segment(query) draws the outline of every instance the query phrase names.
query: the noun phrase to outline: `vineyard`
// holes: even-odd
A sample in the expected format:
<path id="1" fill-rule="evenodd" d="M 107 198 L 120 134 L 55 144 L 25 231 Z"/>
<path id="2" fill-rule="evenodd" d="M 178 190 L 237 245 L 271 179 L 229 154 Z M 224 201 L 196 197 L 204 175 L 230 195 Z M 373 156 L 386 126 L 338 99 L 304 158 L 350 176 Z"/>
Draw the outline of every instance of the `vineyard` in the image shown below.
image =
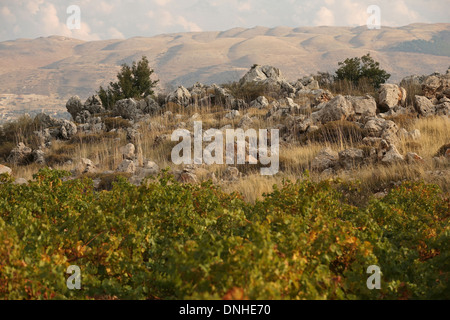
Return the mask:
<path id="1" fill-rule="evenodd" d="M 110 191 L 96 191 L 90 178 L 66 179 L 67 172 L 42 169 L 28 185 L 15 185 L 11 177 L 4 175 L 0 177 L 0 299 L 294 299 L 450 299 L 450 211 L 448 195 L 437 186 L 420 183 L 405 183 L 391 190 L 388 195 L 380 199 L 373 198 L 365 206 L 354 206 L 347 195 L 358 193 L 357 186 L 345 185 L 336 180 L 317 183 L 306 180 L 295 182 L 286 181 L 255 203 L 245 202 L 239 193 L 226 194 L 208 181 L 200 185 L 180 184 L 165 173 L 137 188 L 120 177 Z M 368 290 L 366 283 L 370 275 L 365 272 L 370 265 L 380 266 L 382 274 L 380 290 Z M 73 264 L 81 269 L 81 290 L 69 290 L 66 284 L 69 275 L 66 271 Z"/>

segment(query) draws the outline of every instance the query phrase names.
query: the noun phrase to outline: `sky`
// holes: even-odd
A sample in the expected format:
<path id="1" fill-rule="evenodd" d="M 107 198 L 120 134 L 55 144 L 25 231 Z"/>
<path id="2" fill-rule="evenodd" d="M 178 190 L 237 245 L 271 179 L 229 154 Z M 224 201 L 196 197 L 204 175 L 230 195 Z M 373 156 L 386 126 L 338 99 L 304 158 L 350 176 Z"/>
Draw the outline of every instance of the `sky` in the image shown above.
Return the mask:
<path id="1" fill-rule="evenodd" d="M 296 27 L 303 26 L 365 26 L 370 15 L 366 9 L 371 5 L 376 5 L 380 8 L 381 25 L 386 26 L 402 26 L 417 22 L 428 23 L 450 22 L 450 0 L 318 0 L 314 1 L 294 0 L 118 0 L 0 0 L 0 41 L 13 40 L 19 38 L 34 38 L 55 35 L 65 36 L 85 40 L 123 39 L 138 36 L 151 36 L 168 33 L 208 31 L 223 31 L 237 27 L 251 28 L 257 26 L 273 27 L 280 26 Z M 78 20 L 76 11 L 67 11 L 73 5 L 78 6 L 80 15 Z M 67 27 L 72 25 L 80 28 L 72 29 Z M 73 24 L 79 20 L 79 26 Z"/>

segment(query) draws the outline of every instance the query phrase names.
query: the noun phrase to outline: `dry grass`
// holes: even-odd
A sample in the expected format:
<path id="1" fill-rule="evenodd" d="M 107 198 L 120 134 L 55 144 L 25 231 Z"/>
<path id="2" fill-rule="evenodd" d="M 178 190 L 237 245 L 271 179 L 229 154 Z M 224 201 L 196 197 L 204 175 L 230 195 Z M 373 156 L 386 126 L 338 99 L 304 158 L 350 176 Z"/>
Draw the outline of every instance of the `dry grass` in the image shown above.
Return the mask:
<path id="1" fill-rule="evenodd" d="M 359 170 L 350 172 L 339 172 L 337 176 L 345 182 L 359 181 L 362 192 L 369 194 L 382 191 L 397 182 L 405 180 L 424 180 L 431 183 L 438 183 L 447 193 L 449 190 L 450 178 L 445 175 L 439 176 L 429 174 L 434 168 L 432 158 L 442 146 L 450 142 L 450 119 L 442 117 L 433 117 L 417 119 L 408 115 L 391 119 L 408 130 L 417 129 L 421 130 L 421 137 L 416 141 L 404 139 L 399 141 L 398 148 L 405 156 L 407 152 L 416 152 L 425 159 L 425 164 L 415 165 L 367 166 Z M 226 192 L 239 191 L 246 200 L 253 202 L 262 198 L 262 193 L 271 193 L 273 184 L 280 184 L 284 178 L 294 181 L 303 177 L 306 170 L 310 171 L 310 163 L 324 147 L 329 147 L 338 152 L 348 148 L 364 148 L 360 143 L 362 132 L 343 123 L 333 123 L 298 143 L 284 144 L 280 145 L 280 173 L 272 177 L 264 177 L 259 174 L 259 167 L 239 166 L 243 176 L 238 182 L 218 182 Z M 171 115 L 153 117 L 140 124 L 139 131 L 142 136 L 135 147 L 142 150 L 143 158 L 154 161 L 162 168 L 170 167 L 175 170 L 182 168 L 173 165 L 171 158 L 172 148 L 178 143 L 170 141 L 170 136 L 180 123 L 185 122 L 187 130 L 192 131 L 194 121 L 202 121 L 204 130 L 211 128 L 221 128 L 226 125 L 236 126 L 245 114 L 255 119 L 252 128 L 271 128 L 274 124 L 263 119 L 268 110 L 249 109 L 241 112 L 241 116 L 233 120 L 225 119 L 224 115 L 228 112 L 222 108 L 214 106 L 199 108 L 183 108 L 170 104 Z M 55 157 L 70 157 L 74 160 L 72 164 L 53 162 L 53 168 L 67 171 L 79 169 L 81 157 L 91 159 L 97 166 L 100 172 L 115 170 L 122 161 L 121 147 L 128 143 L 125 130 L 120 130 L 116 134 L 79 134 L 67 142 L 55 141 L 47 154 Z M 196 172 L 200 181 L 208 180 L 213 172 L 220 181 L 227 165 L 215 166 L 204 166 Z M 34 164 L 13 169 L 15 177 L 30 179 L 42 166 Z M 319 173 L 311 172 L 310 179 L 317 181 L 326 178 Z M 113 125 L 128 127 L 128 124 L 110 120 Z M 156 139 L 164 135 L 165 139 Z"/>

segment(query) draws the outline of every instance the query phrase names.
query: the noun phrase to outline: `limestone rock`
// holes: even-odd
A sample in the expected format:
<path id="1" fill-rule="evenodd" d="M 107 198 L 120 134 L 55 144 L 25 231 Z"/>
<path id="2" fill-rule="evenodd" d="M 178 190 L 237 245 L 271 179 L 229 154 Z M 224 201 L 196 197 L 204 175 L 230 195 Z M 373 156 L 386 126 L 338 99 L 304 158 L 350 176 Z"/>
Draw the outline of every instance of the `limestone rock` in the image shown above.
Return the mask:
<path id="1" fill-rule="evenodd" d="M 269 105 L 269 103 L 266 97 L 262 96 L 259 97 L 250 103 L 250 107 L 251 107 L 259 109 L 263 109 L 268 107 Z"/>
<path id="2" fill-rule="evenodd" d="M 339 154 L 331 149 L 332 148 L 324 148 L 326 149 L 322 149 L 312 162 L 311 165 L 312 170 L 316 170 L 320 172 L 333 167 L 335 166 L 339 159 Z"/>
<path id="3" fill-rule="evenodd" d="M 382 160 L 383 163 L 390 164 L 401 162 L 402 162 L 405 160 L 403 156 L 402 156 L 394 145 L 391 145 L 391 147 Z"/>
<path id="4" fill-rule="evenodd" d="M 312 119 L 316 122 L 320 122 L 324 124 L 331 121 L 345 120 L 354 115 L 355 113 L 353 106 L 351 102 L 341 95 L 338 95 L 326 104 L 323 108 L 316 112 L 311 115 Z"/>
<path id="5" fill-rule="evenodd" d="M 21 142 L 12 150 L 7 160 L 9 163 L 18 164 L 16 165 L 24 164 L 31 160 L 32 150 L 32 149 L 26 146 L 25 145 L 25 144 Z"/>
<path id="6" fill-rule="evenodd" d="M 133 161 L 131 160 L 125 159 L 119 166 L 116 171 L 119 172 L 123 173 L 127 173 L 134 174 L 136 171 L 136 167 Z"/>
<path id="7" fill-rule="evenodd" d="M 347 99 L 351 102 L 355 112 L 356 116 L 357 120 L 358 119 L 369 117 L 374 117 L 376 116 L 377 106 L 375 99 L 371 96 L 369 95 L 365 95 L 367 96 L 355 96 L 357 97 L 350 96 L 346 96 Z"/>
<path id="8" fill-rule="evenodd" d="M 400 105 L 404 106 L 406 101 L 406 90 L 403 88 L 401 88 L 394 84 L 382 84 L 379 91 L 379 106 L 381 112 L 386 112 L 395 107 Z"/>
<path id="9" fill-rule="evenodd" d="M 124 159 L 133 160 L 134 161 L 136 148 L 134 144 L 130 143 L 120 149 L 120 151 L 122 154 Z"/>
<path id="10" fill-rule="evenodd" d="M 363 150 L 359 149 L 348 149 L 339 153 L 339 162 L 344 169 L 349 170 L 359 167 L 364 163 L 364 154 Z"/>
<path id="11" fill-rule="evenodd" d="M 142 110 L 139 107 L 138 103 L 133 99 L 124 99 L 116 102 L 115 107 L 114 105 L 113 112 L 114 116 L 120 116 L 125 119 L 131 120 L 135 120 L 142 116 L 143 114 Z"/>
<path id="12" fill-rule="evenodd" d="M 186 107 L 190 104 L 191 100 L 192 97 L 190 92 L 184 87 L 180 85 L 177 89 L 169 94 L 166 99 L 166 103 L 170 103 L 169 102 L 177 104 Z"/>
<path id="13" fill-rule="evenodd" d="M 418 113 L 423 116 L 427 116 L 432 114 L 433 112 L 434 114 L 434 106 L 432 102 L 427 98 L 423 96 L 420 96 L 416 95 L 415 98 L 415 106 Z"/>
<path id="14" fill-rule="evenodd" d="M 6 174 L 11 175 L 12 171 L 12 169 L 6 166 L 0 164 L 0 175 L 2 174 Z"/>

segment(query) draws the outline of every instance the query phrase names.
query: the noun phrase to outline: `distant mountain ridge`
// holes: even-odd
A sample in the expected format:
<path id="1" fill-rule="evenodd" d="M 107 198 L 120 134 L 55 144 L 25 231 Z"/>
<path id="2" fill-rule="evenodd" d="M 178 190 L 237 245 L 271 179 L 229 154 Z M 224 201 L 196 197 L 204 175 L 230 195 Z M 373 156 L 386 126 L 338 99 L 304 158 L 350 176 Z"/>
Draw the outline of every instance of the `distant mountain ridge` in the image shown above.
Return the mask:
<path id="1" fill-rule="evenodd" d="M 293 81 L 303 76 L 320 71 L 335 71 L 338 62 L 350 57 L 361 56 L 369 52 L 392 75 L 391 82 L 398 82 L 405 76 L 413 74 L 429 74 L 433 72 L 447 70 L 450 60 L 447 41 L 450 33 L 450 24 L 414 24 L 397 28 L 383 27 L 379 30 L 369 30 L 365 27 L 278 27 L 274 28 L 258 27 L 249 29 L 237 28 L 225 31 L 169 34 L 149 38 L 137 37 L 124 40 L 85 41 L 57 36 L 0 42 L 0 94 L 31 94 L 56 97 L 63 104 L 66 98 L 75 94 L 85 98 L 103 85 L 114 79 L 121 63 L 130 63 L 146 55 L 155 71 L 155 75 L 166 88 L 180 85 L 189 86 L 198 81 L 209 84 L 236 81 L 254 64 L 271 65 L 281 69 L 286 78 Z"/>

